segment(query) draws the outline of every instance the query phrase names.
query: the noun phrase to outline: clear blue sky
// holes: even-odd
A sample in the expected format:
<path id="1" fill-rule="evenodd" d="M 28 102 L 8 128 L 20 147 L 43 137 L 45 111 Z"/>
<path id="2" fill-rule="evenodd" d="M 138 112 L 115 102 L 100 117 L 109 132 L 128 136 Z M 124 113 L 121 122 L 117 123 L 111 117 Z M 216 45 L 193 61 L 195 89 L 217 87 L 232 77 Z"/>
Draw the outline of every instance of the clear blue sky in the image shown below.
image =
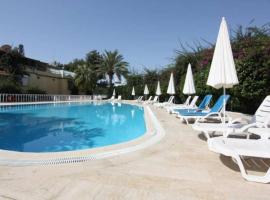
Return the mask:
<path id="1" fill-rule="evenodd" d="M 13 45 L 24 44 L 26 56 L 50 63 L 55 60 L 66 63 L 76 58 L 83 58 L 87 52 L 94 49 L 101 51 L 105 49 L 110 50 L 118 49 L 130 64 L 132 68 L 139 70 L 144 66 L 154 68 L 164 66 L 171 62 L 171 58 L 175 55 L 174 50 L 179 48 L 179 41 L 191 43 L 202 38 L 215 43 L 221 17 L 225 15 L 230 28 L 234 28 L 238 25 L 247 25 L 254 18 L 254 25 L 260 25 L 270 22 L 270 0 L 156 0 L 23 0 L 1 0 L 1 5 L 0 17 L 1 21 L 0 38 L 0 44 L 9 44 Z"/>

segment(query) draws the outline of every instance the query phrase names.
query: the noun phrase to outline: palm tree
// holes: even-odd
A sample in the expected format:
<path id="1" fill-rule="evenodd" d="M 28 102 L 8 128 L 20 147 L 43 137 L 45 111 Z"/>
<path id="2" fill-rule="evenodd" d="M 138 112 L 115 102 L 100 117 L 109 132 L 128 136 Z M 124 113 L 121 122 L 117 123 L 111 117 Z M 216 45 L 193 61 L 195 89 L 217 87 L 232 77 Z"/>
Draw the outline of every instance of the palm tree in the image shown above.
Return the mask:
<path id="1" fill-rule="evenodd" d="M 91 94 L 93 91 L 96 85 L 96 75 L 92 68 L 86 65 L 82 65 L 78 67 L 75 72 L 76 74 L 75 79 L 75 83 L 78 88 L 83 91 L 87 94 Z"/>
<path id="2" fill-rule="evenodd" d="M 103 62 L 99 70 L 99 73 L 105 75 L 103 74 L 108 74 L 109 78 L 109 85 L 112 86 L 112 82 L 113 76 L 114 74 L 121 75 L 125 75 L 128 73 L 128 69 L 129 63 L 125 61 L 124 62 L 124 58 L 117 50 L 113 51 L 106 51 L 105 49 L 105 53 L 103 55 Z"/>

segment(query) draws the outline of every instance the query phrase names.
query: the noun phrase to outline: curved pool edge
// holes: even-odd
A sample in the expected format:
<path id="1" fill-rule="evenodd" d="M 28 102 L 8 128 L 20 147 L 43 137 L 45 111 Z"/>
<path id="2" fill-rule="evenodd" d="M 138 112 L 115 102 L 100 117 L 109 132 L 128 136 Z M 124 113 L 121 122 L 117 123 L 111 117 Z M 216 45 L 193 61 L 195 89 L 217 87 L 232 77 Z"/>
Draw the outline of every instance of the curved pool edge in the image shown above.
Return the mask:
<path id="1" fill-rule="evenodd" d="M 165 136 L 165 132 L 163 128 L 159 122 L 157 118 L 149 106 L 145 105 L 139 105 L 129 101 L 125 101 L 122 103 L 135 104 L 133 105 L 143 106 L 145 113 L 146 133 L 140 137 L 130 141 L 122 143 L 111 145 L 104 147 L 100 147 L 91 149 L 72 151 L 61 152 L 39 153 L 32 153 L 16 152 L 4 150 L 0 150 L 0 165 L 44 165 L 53 164 L 72 163 L 103 159 L 128 153 L 140 150 L 152 145 L 159 141 Z"/>

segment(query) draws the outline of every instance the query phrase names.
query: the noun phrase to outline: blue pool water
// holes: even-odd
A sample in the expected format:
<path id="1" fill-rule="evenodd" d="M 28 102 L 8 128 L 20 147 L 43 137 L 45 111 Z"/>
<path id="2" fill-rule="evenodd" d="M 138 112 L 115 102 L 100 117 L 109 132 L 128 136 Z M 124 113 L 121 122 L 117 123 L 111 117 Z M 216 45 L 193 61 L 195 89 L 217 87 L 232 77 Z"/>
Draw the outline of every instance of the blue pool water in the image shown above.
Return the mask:
<path id="1" fill-rule="evenodd" d="M 125 104 L 114 104 L 108 103 L 100 105 L 96 105 L 89 103 L 74 103 L 70 104 L 57 104 L 35 105 L 22 106 L 0 107 L 0 149 L 24 152 L 53 152 L 77 150 L 86 149 L 120 143 L 134 139 L 142 135 L 146 132 L 143 109 L 137 106 Z"/>

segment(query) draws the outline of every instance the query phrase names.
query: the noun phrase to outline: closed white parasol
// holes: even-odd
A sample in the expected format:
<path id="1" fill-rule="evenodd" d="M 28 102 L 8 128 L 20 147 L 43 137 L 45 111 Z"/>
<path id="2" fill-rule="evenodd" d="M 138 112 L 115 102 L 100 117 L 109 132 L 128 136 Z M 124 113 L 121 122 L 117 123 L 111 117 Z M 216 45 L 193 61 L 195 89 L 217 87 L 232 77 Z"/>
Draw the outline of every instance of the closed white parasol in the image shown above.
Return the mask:
<path id="1" fill-rule="evenodd" d="M 226 21 L 224 17 L 223 16 L 219 31 L 215 48 L 213 57 L 209 74 L 207 82 L 207 85 L 209 85 L 217 89 L 222 88 L 223 88 L 223 92 L 225 96 L 226 93 L 225 88 L 231 88 L 239 83 L 238 80 L 233 57 L 228 30 Z M 226 112 L 225 103 L 225 98 L 224 101 L 223 111 L 224 115 L 224 123 L 225 121 L 225 110 Z"/>
<path id="2" fill-rule="evenodd" d="M 156 95 L 159 96 L 163 93 L 161 93 L 160 83 L 159 80 L 157 86 L 156 91 Z"/>
<path id="3" fill-rule="evenodd" d="M 167 90 L 167 94 L 174 95 L 175 93 L 175 89 L 174 82 L 173 73 L 171 73 L 171 74 L 168 87 Z"/>
<path id="4" fill-rule="evenodd" d="M 184 85 L 183 92 L 183 93 L 187 95 L 193 94 L 197 93 L 196 92 L 194 84 L 193 76 L 191 66 L 191 65 L 189 62 L 187 72 Z"/>
<path id="5" fill-rule="evenodd" d="M 132 91 L 131 95 L 132 93 L 132 96 L 135 96 L 135 89 L 133 85 Z"/>
<path id="6" fill-rule="evenodd" d="M 146 83 L 144 90 L 144 95 L 148 95 L 149 93 L 148 87 Z"/>

